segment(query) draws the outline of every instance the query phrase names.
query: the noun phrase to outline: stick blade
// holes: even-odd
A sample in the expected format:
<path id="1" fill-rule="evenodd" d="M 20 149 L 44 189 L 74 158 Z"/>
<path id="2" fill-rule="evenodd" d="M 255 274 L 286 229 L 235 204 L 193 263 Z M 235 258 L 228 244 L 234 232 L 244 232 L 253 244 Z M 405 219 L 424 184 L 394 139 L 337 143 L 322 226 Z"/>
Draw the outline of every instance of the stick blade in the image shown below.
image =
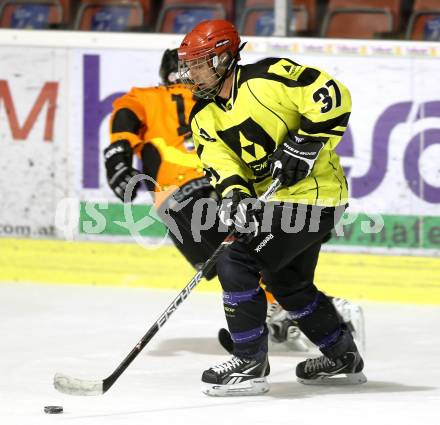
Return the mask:
<path id="1" fill-rule="evenodd" d="M 92 396 L 101 395 L 104 393 L 103 386 L 103 380 L 99 381 L 85 380 L 74 378 L 63 374 L 57 373 L 54 377 L 54 387 L 60 392 L 71 395 L 88 396 Z"/>

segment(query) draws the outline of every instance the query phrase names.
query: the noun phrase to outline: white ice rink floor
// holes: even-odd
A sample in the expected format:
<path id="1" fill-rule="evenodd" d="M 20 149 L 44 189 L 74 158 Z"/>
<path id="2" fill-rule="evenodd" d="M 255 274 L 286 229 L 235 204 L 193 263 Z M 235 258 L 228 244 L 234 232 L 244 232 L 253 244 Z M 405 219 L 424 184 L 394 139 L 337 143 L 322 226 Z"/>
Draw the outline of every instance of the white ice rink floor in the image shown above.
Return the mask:
<path id="1" fill-rule="evenodd" d="M 440 423 L 440 306 L 420 306 L 362 303 L 366 315 L 367 347 L 365 372 L 370 382 L 360 386 L 329 387 L 303 386 L 295 382 L 294 371 L 296 363 L 304 358 L 304 354 L 273 351 L 270 358 L 272 372 L 269 378 L 271 389 L 267 395 L 255 397 L 210 398 L 200 392 L 200 379 L 202 370 L 228 358 L 216 341 L 217 329 L 225 325 L 220 294 L 195 292 L 191 295 L 109 391 L 101 397 L 76 397 L 60 394 L 52 386 L 53 373 L 62 372 L 84 379 L 102 379 L 109 375 L 153 323 L 177 292 L 101 287 L 0 284 L 0 425 L 70 424 L 75 425 L 115 424 L 145 425 L 172 424 L 177 425 L 254 424 L 277 425 L 288 424 L 377 425 L 381 424 L 436 425 Z M 64 413 L 60 415 L 43 414 L 44 405 L 63 405 Z"/>

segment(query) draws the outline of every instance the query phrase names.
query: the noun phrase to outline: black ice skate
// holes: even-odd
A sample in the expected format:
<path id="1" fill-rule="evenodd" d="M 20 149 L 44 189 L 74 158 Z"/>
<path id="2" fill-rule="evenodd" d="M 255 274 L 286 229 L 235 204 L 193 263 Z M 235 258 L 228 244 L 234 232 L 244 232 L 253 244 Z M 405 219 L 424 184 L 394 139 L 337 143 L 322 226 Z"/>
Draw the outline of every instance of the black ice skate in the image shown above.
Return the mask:
<path id="1" fill-rule="evenodd" d="M 358 351 L 346 353 L 334 360 L 332 360 L 325 356 L 321 356 L 317 358 L 312 358 L 298 364 L 296 369 L 297 381 L 303 384 L 313 384 L 317 385 L 334 384 L 361 384 L 367 381 L 366 377 L 362 372 L 364 364 L 362 359 Z"/>
<path id="2" fill-rule="evenodd" d="M 266 377 L 270 372 L 270 368 L 267 356 L 261 361 L 250 359 L 246 359 L 233 356 L 230 360 L 204 371 L 202 376 L 203 388 L 203 392 L 208 395 L 213 396 L 257 395 L 267 392 L 269 388 Z"/>

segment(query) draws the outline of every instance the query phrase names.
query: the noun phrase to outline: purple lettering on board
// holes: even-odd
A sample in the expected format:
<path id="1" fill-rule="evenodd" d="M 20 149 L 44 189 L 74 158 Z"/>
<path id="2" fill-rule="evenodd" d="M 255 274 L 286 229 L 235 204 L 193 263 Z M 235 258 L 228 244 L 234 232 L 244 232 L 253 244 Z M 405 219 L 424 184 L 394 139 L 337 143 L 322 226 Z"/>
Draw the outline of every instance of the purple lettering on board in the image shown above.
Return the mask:
<path id="1" fill-rule="evenodd" d="M 114 100 L 124 94 L 123 92 L 113 93 L 100 101 L 100 57 L 97 55 L 84 55 L 83 62 L 83 188 L 99 188 L 99 169 L 102 155 L 99 144 L 99 132 L 100 126 L 105 117 L 112 112 L 112 104 Z"/>
<path id="2" fill-rule="evenodd" d="M 388 162 L 389 137 L 394 127 L 398 124 L 406 121 L 411 107 L 411 102 L 401 102 L 390 106 L 385 110 L 376 123 L 373 132 L 372 157 L 369 169 L 366 174 L 360 177 L 351 177 L 351 196 L 358 198 L 364 197 L 374 191 L 381 183 L 386 173 Z"/>
<path id="3" fill-rule="evenodd" d="M 418 110 L 417 115 L 417 119 L 420 119 L 432 117 L 440 117 L 440 101 L 429 101 L 431 102 L 426 102 L 421 104 Z"/>
<path id="4" fill-rule="evenodd" d="M 440 187 L 433 186 L 427 183 L 420 174 L 419 165 L 419 159 L 425 149 L 434 144 L 440 144 L 440 129 L 430 129 L 422 132 L 411 139 L 406 149 L 404 157 L 404 175 L 412 192 L 418 197 L 430 203 L 440 203 Z M 440 157 L 437 163 L 439 163 Z"/>
<path id="5" fill-rule="evenodd" d="M 345 157 L 354 158 L 354 149 L 352 132 L 350 126 L 348 126 L 340 142 L 336 147 L 335 152 L 341 157 Z M 343 166 L 344 172 L 347 178 L 349 177 L 351 169 L 349 166 Z"/>

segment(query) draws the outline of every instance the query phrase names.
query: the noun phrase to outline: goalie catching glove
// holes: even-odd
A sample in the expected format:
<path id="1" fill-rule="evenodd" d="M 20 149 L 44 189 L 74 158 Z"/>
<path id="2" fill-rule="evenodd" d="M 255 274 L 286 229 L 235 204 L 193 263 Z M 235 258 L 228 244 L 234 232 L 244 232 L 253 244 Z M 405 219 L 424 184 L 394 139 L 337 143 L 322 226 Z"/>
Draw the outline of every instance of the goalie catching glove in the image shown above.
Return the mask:
<path id="1" fill-rule="evenodd" d="M 327 138 L 298 135 L 294 134 L 293 139 L 289 134 L 284 141 L 275 151 L 272 156 L 271 165 L 271 174 L 274 179 L 278 178 L 284 186 L 291 186 L 308 176 L 311 172 L 315 162 L 327 139 Z"/>
<path id="2" fill-rule="evenodd" d="M 107 175 L 107 180 L 109 185 L 117 197 L 124 202 L 124 194 L 127 186 L 131 178 L 141 174 L 140 172 L 132 167 L 132 149 L 129 142 L 126 140 L 123 140 L 113 143 L 104 150 L 104 156 Z M 133 201 L 135 198 L 141 182 L 137 182 L 134 186 L 129 200 Z"/>
<path id="3" fill-rule="evenodd" d="M 263 212 L 263 206 L 262 202 L 239 190 L 234 189 L 222 199 L 218 214 L 221 222 L 228 227 L 229 232 L 235 229 L 237 237 L 241 240 L 248 242 L 260 233 L 261 229 L 261 224 Z"/>

